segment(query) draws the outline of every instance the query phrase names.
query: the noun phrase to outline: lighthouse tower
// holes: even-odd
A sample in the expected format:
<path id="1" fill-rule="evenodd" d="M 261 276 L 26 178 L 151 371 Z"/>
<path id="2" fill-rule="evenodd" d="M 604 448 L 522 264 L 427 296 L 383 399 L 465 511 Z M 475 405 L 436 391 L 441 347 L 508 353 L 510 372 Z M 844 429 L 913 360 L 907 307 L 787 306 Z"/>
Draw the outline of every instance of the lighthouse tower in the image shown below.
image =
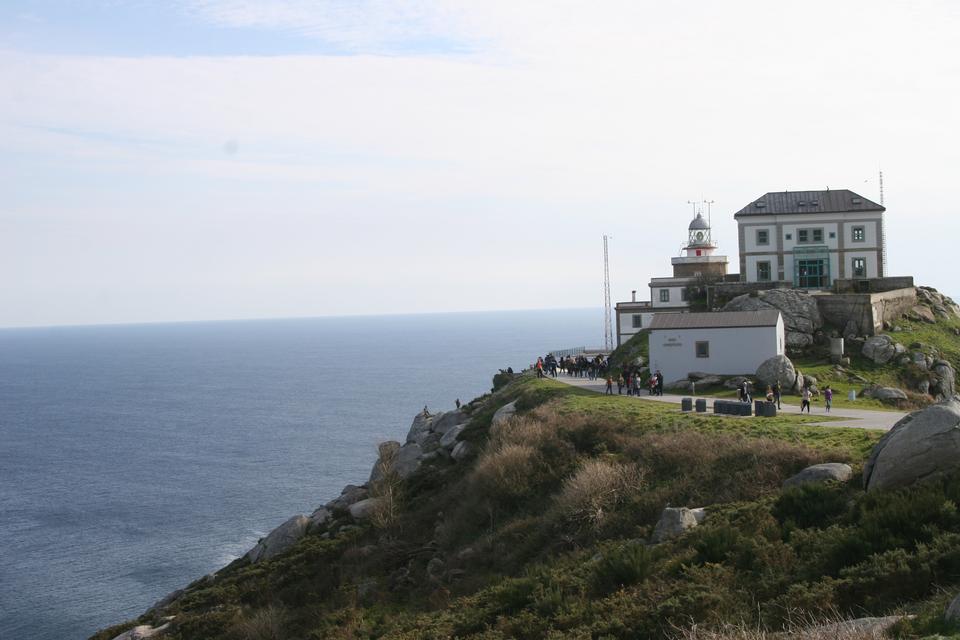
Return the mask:
<path id="1" fill-rule="evenodd" d="M 717 248 L 712 241 L 710 223 L 702 217 L 702 213 L 698 213 L 688 226 L 688 240 L 682 251 L 684 255 L 672 258 L 673 272 L 673 278 L 715 279 L 724 277 L 727 272 L 728 260 L 726 256 L 714 255 Z"/>

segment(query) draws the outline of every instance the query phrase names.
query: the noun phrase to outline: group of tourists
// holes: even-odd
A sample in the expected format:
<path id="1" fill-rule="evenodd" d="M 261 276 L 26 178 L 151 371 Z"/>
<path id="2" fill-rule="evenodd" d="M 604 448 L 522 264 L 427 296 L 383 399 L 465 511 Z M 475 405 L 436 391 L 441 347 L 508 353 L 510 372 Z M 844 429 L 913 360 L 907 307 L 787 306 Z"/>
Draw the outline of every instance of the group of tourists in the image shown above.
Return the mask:
<path id="1" fill-rule="evenodd" d="M 575 357 L 569 356 L 558 358 L 551 354 L 538 358 L 535 367 L 538 377 L 551 377 L 556 378 L 558 374 L 563 373 L 571 377 L 584 378 L 594 380 L 605 374 L 609 367 L 609 359 L 601 354 L 594 357 L 588 358 L 582 354 Z"/>
<path id="2" fill-rule="evenodd" d="M 647 378 L 637 367 L 632 369 L 625 365 L 614 381 L 612 373 L 606 376 L 605 394 L 613 396 L 613 384 L 617 385 L 617 394 L 621 396 L 626 389 L 626 395 L 639 396 L 644 387 L 649 395 L 663 395 L 663 376 L 659 370 Z"/>

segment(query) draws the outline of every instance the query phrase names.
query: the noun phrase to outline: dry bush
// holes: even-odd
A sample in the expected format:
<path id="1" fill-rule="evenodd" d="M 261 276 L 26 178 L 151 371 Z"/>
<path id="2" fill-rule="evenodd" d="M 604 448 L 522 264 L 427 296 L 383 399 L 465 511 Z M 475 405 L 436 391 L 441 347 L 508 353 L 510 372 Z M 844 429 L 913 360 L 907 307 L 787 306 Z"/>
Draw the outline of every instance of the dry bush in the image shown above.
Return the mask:
<path id="1" fill-rule="evenodd" d="M 509 443 L 504 444 L 493 450 L 487 450 L 478 460 L 471 474 L 471 482 L 489 497 L 518 498 L 525 496 L 531 489 L 536 478 L 534 469 L 539 465 L 539 452 L 530 445 Z"/>
<path id="2" fill-rule="evenodd" d="M 624 442 L 625 453 L 647 469 L 661 487 L 666 480 L 670 485 L 670 501 L 677 504 L 703 504 L 752 500 L 780 488 L 783 480 L 806 466 L 825 461 L 824 454 L 806 447 L 777 440 L 748 438 L 718 434 L 707 434 L 691 431 L 648 433 Z"/>
<path id="3" fill-rule="evenodd" d="M 695 626 L 688 629 L 680 630 L 674 636 L 676 640 L 885 640 L 889 637 L 889 630 L 899 618 L 895 617 L 883 618 L 865 618 L 858 620 L 845 620 L 835 613 L 830 621 L 817 621 L 811 620 L 802 624 L 793 625 L 783 631 L 773 632 L 744 624 L 736 625 L 727 625 L 719 629 L 708 629 Z"/>
<path id="4" fill-rule="evenodd" d="M 380 477 L 369 484 L 369 493 L 370 497 L 379 499 L 370 517 L 371 524 L 378 529 L 388 529 L 398 522 L 400 511 L 400 490 L 401 480 L 394 470 L 394 465 L 399 453 L 399 448 L 382 445 L 379 448 L 379 456 L 377 464 L 380 472 Z"/>
<path id="5" fill-rule="evenodd" d="M 530 447 L 536 449 L 542 448 L 545 443 L 556 438 L 556 430 L 536 415 L 525 416 L 513 418 L 491 427 L 488 447 L 495 449 L 508 445 L 517 445 Z"/>
<path id="6" fill-rule="evenodd" d="M 641 468 L 635 465 L 623 465 L 602 460 L 593 459 L 584 462 L 576 472 L 566 480 L 561 491 L 557 496 L 555 504 L 560 517 L 568 521 L 596 530 L 603 525 L 609 513 L 615 509 L 629 494 L 641 490 L 643 486 L 644 474 Z"/>
<path id="7" fill-rule="evenodd" d="M 284 628 L 287 618 L 286 612 L 281 608 L 271 605 L 254 611 L 235 624 L 232 636 L 239 640 L 286 640 L 288 636 L 284 633 Z"/>

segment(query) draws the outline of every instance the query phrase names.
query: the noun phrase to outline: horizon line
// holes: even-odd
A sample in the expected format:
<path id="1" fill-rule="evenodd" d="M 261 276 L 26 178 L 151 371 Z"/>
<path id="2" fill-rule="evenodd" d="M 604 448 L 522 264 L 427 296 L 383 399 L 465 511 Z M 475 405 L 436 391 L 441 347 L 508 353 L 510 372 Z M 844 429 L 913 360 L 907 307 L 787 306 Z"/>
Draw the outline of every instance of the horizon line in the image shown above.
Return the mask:
<path id="1" fill-rule="evenodd" d="M 148 321 L 67 323 L 61 324 L 9 325 L 0 326 L 0 331 L 10 331 L 44 329 L 93 328 L 102 327 L 123 327 L 215 323 L 232 323 L 270 321 L 335 319 L 440 315 L 499 313 L 541 311 L 568 311 L 593 309 L 602 313 L 603 309 L 601 305 L 596 307 L 547 307 L 500 309 L 406 312 L 394 313 L 354 313 L 294 316 L 262 316 L 204 319 L 185 319 Z"/>

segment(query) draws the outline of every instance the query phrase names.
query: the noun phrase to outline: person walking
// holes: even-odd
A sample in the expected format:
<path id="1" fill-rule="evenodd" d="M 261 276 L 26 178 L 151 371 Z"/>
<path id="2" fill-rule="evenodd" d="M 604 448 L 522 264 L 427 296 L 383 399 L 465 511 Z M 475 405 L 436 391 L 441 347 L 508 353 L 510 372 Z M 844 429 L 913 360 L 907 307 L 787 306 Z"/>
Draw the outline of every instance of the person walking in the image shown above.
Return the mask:
<path id="1" fill-rule="evenodd" d="M 639 398 L 640 392 L 640 377 L 638 373 L 634 373 L 632 377 L 633 377 L 633 383 L 632 387 L 633 389 L 633 394 Z"/>
<path id="2" fill-rule="evenodd" d="M 612 387 L 613 383 L 612 377 L 608 373 L 606 380 L 605 395 L 613 395 Z"/>
<path id="3" fill-rule="evenodd" d="M 656 378 L 656 387 L 658 396 L 663 396 L 663 375 L 658 369 L 655 374 Z"/>
<path id="4" fill-rule="evenodd" d="M 832 404 L 833 394 L 831 387 L 827 385 L 824 390 L 823 396 L 824 394 L 825 408 L 827 413 L 830 413 Z"/>
<path id="5" fill-rule="evenodd" d="M 618 390 L 618 395 L 622 395 L 623 385 L 624 387 L 625 382 L 624 377 L 621 372 L 618 378 L 617 382 Z"/>
<path id="6" fill-rule="evenodd" d="M 804 386 L 802 392 L 802 398 L 800 412 L 802 413 L 805 407 L 809 415 L 810 412 L 811 401 L 810 403 L 811 395 L 810 390 L 808 386 Z"/>
<path id="7" fill-rule="evenodd" d="M 777 405 L 777 409 L 781 411 L 781 401 L 782 389 L 779 381 L 776 381 L 773 386 L 773 398 Z"/>

